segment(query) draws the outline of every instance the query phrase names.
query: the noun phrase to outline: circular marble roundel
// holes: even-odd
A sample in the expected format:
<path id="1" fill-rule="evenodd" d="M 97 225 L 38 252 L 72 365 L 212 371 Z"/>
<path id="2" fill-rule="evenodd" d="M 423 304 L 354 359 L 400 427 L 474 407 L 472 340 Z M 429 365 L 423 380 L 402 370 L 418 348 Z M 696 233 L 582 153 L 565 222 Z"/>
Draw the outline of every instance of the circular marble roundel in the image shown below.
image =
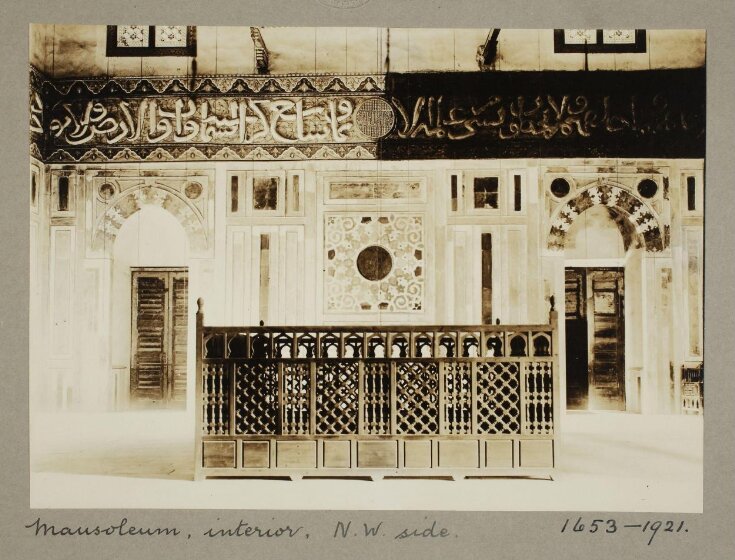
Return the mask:
<path id="1" fill-rule="evenodd" d="M 656 182 L 650 179 L 644 179 L 639 183 L 637 188 L 638 192 L 642 197 L 647 198 L 651 198 L 655 196 L 658 190 L 658 186 Z"/>
<path id="2" fill-rule="evenodd" d="M 189 182 L 185 189 L 185 194 L 188 198 L 193 200 L 198 198 L 202 192 L 202 185 L 197 182 Z"/>
<path id="3" fill-rule="evenodd" d="M 103 183 L 99 188 L 99 196 L 103 201 L 107 201 L 113 197 L 115 193 L 115 189 L 113 185 L 109 183 Z"/>
<path id="4" fill-rule="evenodd" d="M 384 248 L 377 245 L 367 247 L 360 252 L 357 257 L 357 267 L 360 274 L 366 279 L 372 281 L 378 281 L 384 279 L 390 272 L 393 266 L 392 258 L 389 252 Z"/>
<path id="5" fill-rule="evenodd" d="M 567 196 L 571 189 L 570 185 L 567 179 L 560 177 L 554 179 L 551 183 L 550 188 L 551 192 L 557 199 L 561 199 Z"/>
<path id="6" fill-rule="evenodd" d="M 395 115 L 393 109 L 389 103 L 382 99 L 378 98 L 371 98 L 362 102 L 355 110 L 354 118 L 356 126 L 362 134 L 371 139 L 377 139 L 386 136 L 392 129 L 395 123 Z"/>

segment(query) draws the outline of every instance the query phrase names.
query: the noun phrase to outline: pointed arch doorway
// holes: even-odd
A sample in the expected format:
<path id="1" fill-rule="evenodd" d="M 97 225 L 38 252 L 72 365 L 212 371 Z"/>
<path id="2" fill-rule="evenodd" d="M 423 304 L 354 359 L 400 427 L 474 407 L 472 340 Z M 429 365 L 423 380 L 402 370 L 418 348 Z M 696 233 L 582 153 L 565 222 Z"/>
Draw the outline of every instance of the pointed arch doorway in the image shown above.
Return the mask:
<path id="1" fill-rule="evenodd" d="M 646 257 L 661 253 L 668 245 L 667 231 L 657 211 L 628 186 L 604 179 L 555 197 L 563 199 L 552 213 L 547 241 L 549 250 L 558 251 L 563 290 L 559 294 L 565 297 L 566 319 L 563 326 L 566 405 L 569 410 L 616 410 L 641 411 L 643 383 L 649 400 L 653 397 L 658 374 L 649 363 L 651 354 L 643 337 L 655 323 L 651 322 L 648 293 L 656 288 L 652 283 L 653 260 Z"/>
<path id="2" fill-rule="evenodd" d="M 177 218 L 165 209 L 152 205 L 144 205 L 123 223 L 114 241 L 113 254 L 113 316 L 117 318 L 112 326 L 113 342 L 113 358 L 117 363 L 126 365 L 129 372 L 125 385 L 120 388 L 120 394 L 127 394 L 127 404 L 134 407 L 183 408 L 186 404 L 187 372 L 187 343 L 189 336 L 189 245 L 186 232 Z"/>
<path id="3" fill-rule="evenodd" d="M 628 219 L 619 209 L 602 204 L 586 207 L 574 220 L 565 235 L 564 244 L 565 278 L 565 325 L 567 408 L 571 410 L 626 410 L 625 339 L 626 324 L 625 303 L 625 268 L 627 259 L 634 255 L 641 243 Z"/>

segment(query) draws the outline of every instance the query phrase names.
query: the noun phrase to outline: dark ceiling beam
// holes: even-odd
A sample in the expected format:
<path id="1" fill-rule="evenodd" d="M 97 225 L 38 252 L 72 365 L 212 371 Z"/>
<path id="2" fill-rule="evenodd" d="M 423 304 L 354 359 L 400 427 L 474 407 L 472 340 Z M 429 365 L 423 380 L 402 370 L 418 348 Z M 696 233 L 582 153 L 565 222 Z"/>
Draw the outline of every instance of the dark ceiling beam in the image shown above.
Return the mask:
<path id="1" fill-rule="evenodd" d="M 250 27 L 251 37 L 253 41 L 255 50 L 255 63 L 258 74 L 267 74 L 269 71 L 269 53 L 259 28 L 255 27 Z"/>
<path id="2" fill-rule="evenodd" d="M 501 29 L 492 29 L 488 34 L 484 44 L 479 46 L 477 52 L 477 60 L 480 70 L 488 70 L 493 69 L 497 53 L 498 37 Z"/>

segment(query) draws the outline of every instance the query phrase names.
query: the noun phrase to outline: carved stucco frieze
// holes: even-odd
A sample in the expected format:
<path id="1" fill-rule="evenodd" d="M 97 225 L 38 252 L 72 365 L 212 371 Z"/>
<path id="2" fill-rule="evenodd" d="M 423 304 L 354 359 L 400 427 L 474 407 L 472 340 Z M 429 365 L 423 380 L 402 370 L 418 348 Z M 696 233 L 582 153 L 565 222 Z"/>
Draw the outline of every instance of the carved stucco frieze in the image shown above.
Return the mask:
<path id="1" fill-rule="evenodd" d="M 375 135 L 387 134 L 393 125 L 393 113 L 388 103 L 376 96 L 383 93 L 386 79 L 380 75 L 199 76 L 194 78 L 168 77 L 128 77 L 69 79 L 48 79 L 33 69 L 31 73 L 43 94 L 46 107 L 36 108 L 41 97 L 31 97 L 31 128 L 46 136 L 45 161 L 52 162 L 254 160 L 347 159 L 374 159 L 377 155 Z"/>

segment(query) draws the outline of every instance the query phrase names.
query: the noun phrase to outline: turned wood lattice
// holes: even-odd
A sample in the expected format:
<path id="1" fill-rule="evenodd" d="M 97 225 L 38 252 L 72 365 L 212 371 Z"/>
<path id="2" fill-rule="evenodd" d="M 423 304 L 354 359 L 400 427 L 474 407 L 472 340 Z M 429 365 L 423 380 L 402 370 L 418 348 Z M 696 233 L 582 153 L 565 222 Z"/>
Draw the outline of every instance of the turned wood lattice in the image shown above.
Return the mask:
<path id="1" fill-rule="evenodd" d="M 524 331 L 516 327 L 484 326 L 480 327 L 395 327 L 388 330 L 347 328 L 284 329 L 261 327 L 245 329 L 204 327 L 202 362 L 203 434 L 282 435 L 396 435 L 547 434 L 553 433 L 553 360 L 551 354 L 551 326 Z"/>
<path id="2" fill-rule="evenodd" d="M 309 365 L 305 363 L 291 363 L 282 365 L 283 384 L 282 393 L 282 433 L 287 434 L 310 434 L 310 413 L 312 409 L 310 395 L 310 390 L 312 385 Z"/>
<path id="3" fill-rule="evenodd" d="M 235 367 L 236 375 L 235 401 L 236 427 L 236 434 L 278 434 L 279 426 L 277 421 L 279 417 L 278 400 L 278 366 L 273 363 L 240 363 Z"/>
<path id="4" fill-rule="evenodd" d="M 438 364 L 434 362 L 398 362 L 396 366 L 396 374 L 397 434 L 438 434 L 439 421 L 438 414 Z"/>
<path id="5" fill-rule="evenodd" d="M 550 362 L 529 362 L 524 375 L 525 395 L 524 401 L 525 413 L 525 419 L 523 426 L 524 432 L 536 434 L 543 433 L 551 433 L 553 429 L 552 375 L 552 370 Z"/>
<path id="6" fill-rule="evenodd" d="M 520 429 L 520 403 L 519 376 L 520 364 L 516 362 L 509 363 L 483 363 L 478 366 L 478 415 L 479 419 L 478 432 L 485 434 L 509 434 L 518 433 Z"/>
<path id="7" fill-rule="evenodd" d="M 344 362 L 328 363 L 318 363 L 316 378 L 316 401 L 317 405 L 316 416 L 316 432 L 320 434 L 357 434 L 358 416 L 358 362 Z"/>
<path id="8" fill-rule="evenodd" d="M 391 401 L 390 368 L 387 362 L 364 362 L 364 410 L 363 423 L 364 433 L 374 435 L 383 435 L 391 433 Z"/>
<path id="9" fill-rule="evenodd" d="M 363 476 L 409 475 L 414 476 L 535 474 L 554 467 L 558 406 L 556 313 L 552 308 L 549 324 L 526 325 L 222 327 L 204 326 L 201 306 L 197 316 L 197 398 L 200 403 L 196 436 L 196 476 Z"/>
<path id="10" fill-rule="evenodd" d="M 224 364 L 209 364 L 204 367 L 202 382 L 204 391 L 203 416 L 205 420 L 202 428 L 205 434 L 218 435 L 229 433 L 229 379 Z"/>
<path id="11" fill-rule="evenodd" d="M 472 434 L 472 366 L 471 362 L 458 362 L 454 363 L 445 363 L 444 368 L 443 388 L 444 402 L 442 409 L 442 415 L 446 433 L 451 434 Z"/>

